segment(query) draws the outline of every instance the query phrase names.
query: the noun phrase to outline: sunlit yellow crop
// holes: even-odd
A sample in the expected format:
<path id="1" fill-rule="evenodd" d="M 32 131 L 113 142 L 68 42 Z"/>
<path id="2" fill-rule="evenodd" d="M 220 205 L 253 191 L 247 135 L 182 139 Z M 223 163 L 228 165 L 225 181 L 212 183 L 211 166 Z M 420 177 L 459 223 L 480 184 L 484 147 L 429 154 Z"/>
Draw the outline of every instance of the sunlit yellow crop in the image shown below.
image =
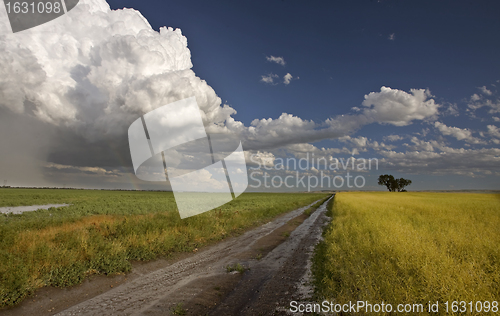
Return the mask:
<path id="1" fill-rule="evenodd" d="M 326 299 L 340 303 L 361 300 L 376 303 L 384 302 L 393 304 L 408 303 L 424 303 L 440 301 L 443 308 L 445 302 L 462 301 L 500 301 L 500 194 L 438 193 L 349 192 L 337 194 L 331 211 L 332 221 L 325 233 L 325 240 L 317 247 L 314 263 L 318 299 Z M 440 308 L 439 314 L 444 314 L 444 309 Z"/>

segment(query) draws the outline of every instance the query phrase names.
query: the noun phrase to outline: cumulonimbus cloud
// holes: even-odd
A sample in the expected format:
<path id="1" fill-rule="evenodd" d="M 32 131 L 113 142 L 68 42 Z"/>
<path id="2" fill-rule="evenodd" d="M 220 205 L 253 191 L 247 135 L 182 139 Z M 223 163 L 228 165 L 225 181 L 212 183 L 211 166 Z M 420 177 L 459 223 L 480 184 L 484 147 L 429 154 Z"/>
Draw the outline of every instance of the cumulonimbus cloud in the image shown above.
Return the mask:
<path id="1" fill-rule="evenodd" d="M 195 95 L 203 114 L 205 124 L 222 122 L 235 111 L 227 105 L 221 106 L 221 100 L 207 83 L 192 72 L 191 54 L 187 46 L 187 39 L 182 35 L 181 30 L 164 27 L 158 32 L 153 30 L 146 19 L 137 11 L 132 9 L 112 10 L 104 0 L 85 0 L 63 17 L 29 30 L 0 37 L 0 105 L 18 113 L 29 113 L 41 120 L 55 125 L 68 127 L 90 139 L 98 139 L 105 136 L 121 134 L 136 117 L 165 104 Z M 6 20 L 4 15 L 0 20 Z"/>
<path id="2" fill-rule="evenodd" d="M 62 17 L 33 29 L 0 37 L 0 106 L 16 113 L 24 113 L 55 126 L 62 126 L 91 141 L 96 141 L 126 134 L 126 129 L 137 117 L 168 103 L 194 96 L 202 112 L 202 118 L 209 132 L 215 130 L 235 133 L 243 139 L 244 145 L 254 149 L 286 146 L 292 144 L 306 143 L 345 136 L 365 125 L 373 123 L 390 124 L 398 126 L 410 125 L 414 120 L 429 119 L 437 115 L 439 105 L 435 103 L 429 91 L 413 89 L 409 92 L 382 86 L 380 92 L 374 92 L 367 94 L 358 113 L 333 117 L 321 122 L 308 121 L 284 112 L 278 119 L 255 119 L 249 127 L 231 118 L 236 111 L 227 105 L 222 105 L 221 100 L 209 85 L 192 71 L 191 54 L 187 46 L 187 40 L 180 30 L 164 27 L 158 32 L 153 30 L 146 19 L 137 11 L 132 9 L 112 10 L 104 0 L 82 0 L 77 7 Z M 272 74 L 261 77 L 263 82 L 273 84 L 279 76 Z M 282 57 L 269 56 L 269 61 L 284 65 L 285 61 Z M 285 84 L 293 78 L 288 74 L 284 78 Z"/>

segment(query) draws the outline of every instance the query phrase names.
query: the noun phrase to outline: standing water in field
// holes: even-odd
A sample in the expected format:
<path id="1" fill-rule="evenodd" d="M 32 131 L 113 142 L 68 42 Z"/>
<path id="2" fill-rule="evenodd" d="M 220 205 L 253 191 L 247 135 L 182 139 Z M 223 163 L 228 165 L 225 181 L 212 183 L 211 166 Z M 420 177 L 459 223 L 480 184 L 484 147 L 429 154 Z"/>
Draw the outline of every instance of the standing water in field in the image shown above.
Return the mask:
<path id="1" fill-rule="evenodd" d="M 0 213 L 5 214 L 11 213 L 16 214 L 21 214 L 25 212 L 34 211 L 42 209 L 46 209 L 46 210 L 53 207 L 57 208 L 60 207 L 69 206 L 69 204 L 50 204 L 48 205 L 37 205 L 27 206 L 7 207 L 1 207 L 0 209 Z"/>

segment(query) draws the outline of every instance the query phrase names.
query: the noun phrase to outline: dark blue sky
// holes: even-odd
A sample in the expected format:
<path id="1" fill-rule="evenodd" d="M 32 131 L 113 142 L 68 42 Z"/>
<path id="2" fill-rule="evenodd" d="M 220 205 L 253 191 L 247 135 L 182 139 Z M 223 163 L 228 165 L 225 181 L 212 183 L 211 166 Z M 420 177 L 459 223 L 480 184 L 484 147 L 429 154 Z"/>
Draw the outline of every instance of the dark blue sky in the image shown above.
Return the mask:
<path id="1" fill-rule="evenodd" d="M 497 87 L 500 82 L 500 1 L 375 1 L 365 0 L 343 1 L 212 1 L 192 0 L 171 2 L 158 0 L 128 1 L 109 0 L 112 9 L 130 7 L 140 11 L 157 31 L 162 26 L 180 28 L 187 38 L 195 74 L 205 80 L 225 102 L 239 112 L 232 117 L 248 126 L 255 119 L 279 118 L 283 112 L 320 124 L 326 120 L 344 114 L 354 114 L 353 107 L 363 108 L 362 103 L 368 93 L 380 91 L 383 86 L 410 93 L 411 89 L 429 89 L 432 99 L 440 105 L 438 120 L 411 121 L 405 126 L 383 123 L 362 125 L 350 136 L 359 140 L 367 138 L 369 143 L 360 147 L 366 154 L 387 159 L 383 165 L 403 176 L 407 173 L 418 175 L 419 188 L 498 188 L 500 169 L 498 150 L 500 100 Z M 350 140 L 325 139 L 313 144 L 320 148 L 343 148 Z M 269 56 L 282 57 L 286 62 L 285 66 L 265 60 Z M 261 81 L 262 76 L 276 74 L 275 85 Z M 287 86 L 283 82 L 283 76 L 289 72 L 294 78 Z M 388 141 L 387 135 L 402 135 L 401 139 Z M 475 94 L 481 96 L 474 107 L 471 100 Z M 383 141 L 390 146 L 383 149 L 376 146 Z M 479 158 L 486 153 L 487 159 Z"/>
<path id="2" fill-rule="evenodd" d="M 38 28 L 9 36 L 0 34 L 0 52 L 4 82 L 0 87 L 0 132 L 5 131 L 0 139 L 3 150 L 0 179 L 10 179 L 14 185 L 34 185 L 32 174 L 37 173 L 41 183 L 94 187 L 130 187 L 135 185 L 126 131 L 134 118 L 181 96 L 192 96 L 195 86 L 200 108 L 208 118 L 207 125 L 216 124 L 241 138 L 246 154 L 261 153 L 265 159 L 292 157 L 299 159 L 309 152 L 329 158 L 378 158 L 381 168 L 367 173 L 367 189 L 382 189 L 375 183 L 378 175 L 388 173 L 415 180 L 412 189 L 500 189 L 500 1 L 390 0 L 310 1 L 271 0 L 262 1 L 150 0 L 83 0 L 68 15 Z M 189 49 L 178 32 L 155 33 L 163 26 L 181 29 Z M 219 96 L 227 107 L 221 108 L 215 95 Z M 32 162 L 24 162 L 18 157 L 31 157 Z M 145 24 L 141 15 L 149 22 L 154 31 Z M 189 71 L 189 51 L 193 67 Z M 10 127 L 20 128 L 13 134 Z M 37 139 L 44 134 L 44 142 Z"/>
<path id="3" fill-rule="evenodd" d="M 255 118 L 277 118 L 283 111 L 304 118 L 320 121 L 329 116 L 347 113 L 351 107 L 360 105 L 365 95 L 384 86 L 407 91 L 412 88 L 429 88 L 436 100 L 457 103 L 475 93 L 476 88 L 499 80 L 500 32 L 500 2 L 496 1 L 277 1 L 158 1 L 154 0 L 134 1 L 114 1 L 108 1 L 113 9 L 131 7 L 140 11 L 156 30 L 162 26 L 181 28 L 188 41 L 196 74 L 209 83 L 220 97 L 239 112 L 235 117 L 248 125 Z M 262 75 L 273 73 L 283 76 L 288 73 L 301 78 L 288 85 L 269 86 L 259 81 Z M 266 61 L 265 56 L 283 56 L 286 62 L 285 67 Z M 389 35 L 394 33 L 394 40 L 388 40 Z"/>

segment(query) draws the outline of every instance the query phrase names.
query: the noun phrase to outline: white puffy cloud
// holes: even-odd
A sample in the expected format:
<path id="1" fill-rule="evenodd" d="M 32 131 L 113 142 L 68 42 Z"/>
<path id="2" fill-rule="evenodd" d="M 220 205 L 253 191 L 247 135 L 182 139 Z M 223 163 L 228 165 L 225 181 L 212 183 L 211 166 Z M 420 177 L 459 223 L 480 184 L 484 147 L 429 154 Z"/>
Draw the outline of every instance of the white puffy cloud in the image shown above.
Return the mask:
<path id="1" fill-rule="evenodd" d="M 479 99 L 479 100 L 475 102 L 469 103 L 468 108 L 474 111 L 481 108 L 485 107 L 489 108 L 488 112 L 491 114 L 498 113 L 500 113 L 500 101 L 499 99 L 495 100 L 487 100 Z"/>
<path id="2" fill-rule="evenodd" d="M 393 33 L 389 35 L 388 38 L 389 40 L 394 41 L 395 39 L 395 33 Z"/>
<path id="3" fill-rule="evenodd" d="M 368 144 L 368 138 L 363 136 L 353 137 L 349 136 L 345 136 L 338 139 L 341 141 L 348 141 L 350 142 L 357 147 L 360 148 L 366 147 Z"/>
<path id="4" fill-rule="evenodd" d="M 263 75 L 262 74 L 260 82 L 261 81 L 268 84 L 273 84 L 273 85 L 278 83 L 275 83 L 275 79 L 279 78 L 279 76 L 275 74 L 271 73 L 267 75 Z"/>
<path id="5" fill-rule="evenodd" d="M 434 140 L 423 140 L 416 137 L 412 137 L 409 144 L 402 144 L 406 147 L 406 151 L 381 148 L 376 151 L 384 157 L 380 162 L 382 166 L 387 169 L 409 174 L 435 174 L 439 175 L 452 174 L 468 176 L 489 175 L 491 171 L 496 169 L 495 165 L 500 164 L 500 149 L 496 148 L 484 148 L 474 149 L 456 148 L 448 146 L 444 141 Z M 500 175 L 499 171 L 496 175 Z"/>
<path id="6" fill-rule="evenodd" d="M 278 75 L 273 73 L 270 73 L 266 75 L 262 75 L 260 81 L 265 83 L 273 85 L 277 85 L 278 84 L 277 80 L 279 77 Z M 283 78 L 283 83 L 286 85 L 290 84 L 291 80 L 294 79 L 299 79 L 299 77 L 294 77 L 289 73 L 287 73 Z"/>
<path id="7" fill-rule="evenodd" d="M 400 152 L 391 150 L 379 151 L 385 158 L 380 162 L 386 168 L 409 174 L 453 174 L 469 176 L 483 175 L 487 175 L 491 174 L 492 170 L 496 170 L 500 160 L 500 149 L 496 148 L 467 149 L 461 148 L 453 148 L 445 146 L 434 141 L 430 142 L 423 142 L 416 144 L 421 148 L 411 148 L 410 151 Z M 431 146 L 433 150 L 425 150 L 422 148 Z"/>
<path id="8" fill-rule="evenodd" d="M 500 129 L 497 127 L 493 125 L 487 125 L 488 133 L 492 136 L 500 139 Z"/>
<path id="9" fill-rule="evenodd" d="M 477 94 L 473 94 L 470 99 L 470 100 L 474 102 L 474 101 L 478 101 L 482 99 L 482 97 Z"/>
<path id="10" fill-rule="evenodd" d="M 458 140 L 463 140 L 472 137 L 472 132 L 468 129 L 463 129 L 455 127 L 450 127 L 440 122 L 435 122 L 434 125 L 443 135 L 446 135 L 454 137 Z"/>
<path id="11" fill-rule="evenodd" d="M 266 56 L 267 61 L 276 63 L 282 65 L 283 67 L 286 63 L 283 57 L 277 57 L 270 55 L 272 56 Z"/>
<path id="12" fill-rule="evenodd" d="M 469 115 L 475 118 L 474 111 L 483 108 L 489 108 L 487 112 L 491 114 L 500 113 L 500 100 L 497 93 L 490 90 L 485 86 L 477 88 L 481 91 L 481 95 L 473 94 L 470 98 L 468 105 L 469 110 Z"/>
<path id="13" fill-rule="evenodd" d="M 187 173 L 183 170 L 178 172 L 174 167 L 169 170 L 169 177 L 175 177 L 175 183 L 173 179 L 172 181 L 175 185 L 175 189 L 178 191 L 184 191 L 191 192 L 189 191 L 206 192 L 208 191 L 213 192 L 224 192 L 227 188 L 227 181 L 223 170 L 215 170 L 213 169 L 209 171 L 205 169 L 197 170 Z"/>
<path id="14" fill-rule="evenodd" d="M 285 147 L 287 153 L 292 155 L 296 159 L 308 159 L 312 160 L 325 158 L 327 162 L 333 160 L 335 155 L 342 154 L 351 154 L 352 150 L 346 147 L 340 148 L 324 148 L 326 147 L 318 148 L 312 144 L 304 143 L 299 144 L 295 144 L 289 145 Z"/>
<path id="15" fill-rule="evenodd" d="M 286 85 L 290 84 L 290 83 L 293 78 L 293 76 L 289 73 L 288 73 L 283 77 L 284 81 L 285 86 Z"/>
<path id="16" fill-rule="evenodd" d="M 458 117 L 460 114 L 458 108 L 459 107 L 455 104 L 448 104 L 447 109 L 441 112 L 442 115 L 446 115 Z"/>
<path id="17" fill-rule="evenodd" d="M 222 122 L 235 112 L 230 106 L 221 106 L 221 100 L 207 83 L 196 76 L 192 70 L 191 56 L 186 39 L 179 30 L 164 27 L 158 32 L 153 30 L 146 19 L 134 9 L 111 10 L 105 0 L 84 0 L 66 15 L 50 22 L 29 30 L 0 37 L 0 106 L 17 113 L 27 113 L 53 125 L 64 126 L 93 141 L 110 136 L 122 134 L 133 120 L 143 114 L 168 103 L 195 95 L 205 123 Z M 0 20 L 6 20 L 7 16 L 1 16 Z"/>
<path id="18" fill-rule="evenodd" d="M 324 139 L 333 139 L 349 135 L 363 126 L 374 123 L 402 126 L 411 124 L 412 120 L 420 120 L 429 119 L 437 115 L 439 105 L 435 103 L 433 99 L 427 99 L 430 95 L 428 91 L 412 89 L 410 94 L 400 90 L 382 87 L 380 92 L 373 92 L 366 96 L 363 102 L 364 109 L 353 115 L 340 115 L 328 119 L 323 122 L 317 122 L 304 120 L 299 117 L 284 113 L 278 119 L 255 119 L 247 129 L 240 124 L 237 130 L 245 141 L 245 145 L 252 149 L 280 147 L 292 144 L 315 142 Z"/>
<path id="19" fill-rule="evenodd" d="M 246 145 L 256 149 L 260 148 L 267 148 L 283 146 L 288 144 L 309 142 L 310 139 L 313 138 L 316 133 L 315 129 L 316 123 L 312 121 L 308 121 L 292 115 L 290 114 L 284 113 L 277 119 L 256 119 L 251 122 L 251 126 L 244 130 L 242 135 L 246 141 Z"/>
<path id="20" fill-rule="evenodd" d="M 412 144 L 405 144 L 405 146 L 414 151 L 422 151 L 433 152 L 435 147 L 440 148 L 445 145 L 440 143 L 434 140 L 432 141 L 425 141 L 420 139 L 416 137 L 412 137 L 410 140 Z"/>
<path id="21" fill-rule="evenodd" d="M 385 144 L 384 142 L 380 142 L 374 141 L 369 144 L 370 147 L 376 150 L 382 149 L 391 150 L 397 147 L 397 146 Z"/>
<path id="22" fill-rule="evenodd" d="M 274 154 L 269 152 L 263 152 L 259 151 L 255 152 L 248 151 L 244 151 L 245 158 L 247 165 L 253 168 L 258 167 L 256 168 L 263 167 L 273 167 L 274 165 L 275 158 L 276 158 Z"/>
<path id="23" fill-rule="evenodd" d="M 440 122 L 435 122 L 434 125 L 441 133 L 442 134 L 447 136 L 451 136 L 457 139 L 458 140 L 463 140 L 467 142 L 467 143 L 476 144 L 485 144 L 486 142 L 480 139 L 473 136 L 472 135 L 472 131 L 466 128 L 464 129 L 456 127 L 451 127 L 444 124 Z"/>
<path id="24" fill-rule="evenodd" d="M 389 136 L 384 136 L 384 139 L 387 141 L 393 142 L 395 141 L 402 140 L 403 138 L 402 136 L 398 135 L 387 135 Z"/>
<path id="25" fill-rule="evenodd" d="M 352 150 L 358 154 L 361 150 L 361 152 L 366 152 L 370 148 L 375 150 L 379 150 L 383 149 L 390 150 L 397 147 L 392 145 L 388 145 L 383 142 L 381 142 L 370 140 L 366 137 L 362 136 L 355 137 L 347 136 L 344 136 L 337 139 L 342 142 L 346 142 L 350 143 L 353 148 Z"/>
<path id="26" fill-rule="evenodd" d="M 409 125 L 414 120 L 422 120 L 431 118 L 437 115 L 439 106 L 434 100 L 430 98 L 432 96 L 428 90 L 420 89 L 411 89 L 411 94 L 404 91 L 383 86 L 379 92 L 372 92 L 366 96 L 362 104 L 365 108 L 362 113 L 373 120 L 374 122 L 392 124 L 392 125 L 401 126 Z"/>
<path id="27" fill-rule="evenodd" d="M 483 94 L 490 96 L 493 94 L 491 90 L 490 92 L 490 90 L 485 87 L 487 86 L 484 86 L 477 88 L 480 89 Z"/>

